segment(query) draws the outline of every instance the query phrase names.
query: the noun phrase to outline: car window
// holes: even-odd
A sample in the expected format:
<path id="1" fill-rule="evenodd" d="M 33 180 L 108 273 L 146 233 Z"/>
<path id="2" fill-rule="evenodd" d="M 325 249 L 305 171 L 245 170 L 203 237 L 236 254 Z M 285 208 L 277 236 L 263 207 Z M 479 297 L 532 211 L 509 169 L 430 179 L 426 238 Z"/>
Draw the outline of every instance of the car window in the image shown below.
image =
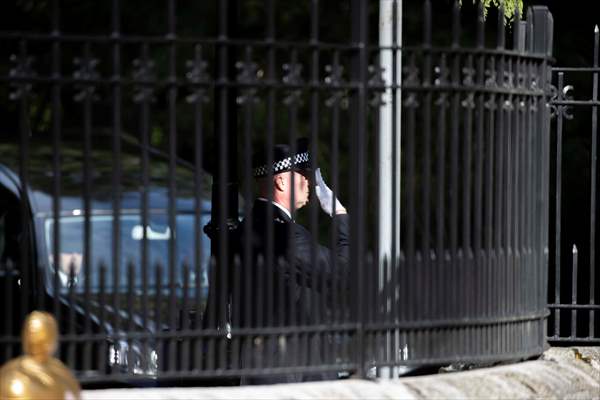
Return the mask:
<path id="1" fill-rule="evenodd" d="M 176 216 L 176 229 L 175 233 L 168 225 L 168 216 L 164 214 L 151 214 L 146 228 L 148 261 L 146 267 L 142 270 L 142 246 L 144 231 L 140 215 L 121 215 L 120 224 L 120 253 L 118 282 L 121 289 L 127 289 L 128 264 L 134 265 L 134 287 L 141 290 L 145 271 L 147 284 L 151 286 L 156 284 L 157 266 L 162 265 L 161 284 L 166 286 L 169 282 L 169 239 L 174 238 L 176 248 L 175 283 L 181 287 L 183 280 L 183 265 L 186 264 L 191 268 L 188 277 L 190 287 L 196 283 L 196 272 L 194 268 L 194 255 L 195 219 L 193 214 L 180 214 Z M 78 292 L 84 289 L 83 281 L 88 278 L 91 290 L 98 290 L 100 283 L 100 265 L 106 266 L 105 287 L 109 290 L 114 287 L 115 281 L 112 253 L 113 217 L 109 215 L 93 215 L 90 221 L 91 266 L 89 277 L 84 277 L 84 217 L 80 215 L 60 218 L 60 248 L 59 277 L 63 289 L 73 285 Z M 53 228 L 54 220 L 50 218 L 45 221 L 45 233 L 51 277 L 54 273 Z M 210 243 L 208 237 L 202 232 L 201 241 L 202 252 L 201 279 L 202 285 L 207 287 L 207 271 L 210 252 Z M 202 226 L 208 222 L 209 215 L 202 216 Z"/>

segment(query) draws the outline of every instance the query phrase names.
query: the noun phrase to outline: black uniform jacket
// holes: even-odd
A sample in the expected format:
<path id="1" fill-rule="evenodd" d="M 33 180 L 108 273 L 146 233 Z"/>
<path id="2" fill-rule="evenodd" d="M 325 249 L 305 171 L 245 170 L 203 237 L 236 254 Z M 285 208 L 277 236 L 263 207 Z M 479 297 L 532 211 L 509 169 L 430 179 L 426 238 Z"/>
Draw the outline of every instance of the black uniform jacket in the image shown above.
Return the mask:
<path id="1" fill-rule="evenodd" d="M 339 293 L 342 289 L 341 282 L 347 282 L 349 249 L 349 216 L 345 214 L 333 217 L 332 223 L 336 230 L 336 245 L 334 251 L 318 244 L 307 229 L 296 223 L 282 210 L 268 201 L 257 199 L 254 203 L 251 215 L 244 220 L 240 227 L 239 253 L 242 261 L 239 276 L 239 299 L 233 298 L 232 321 L 235 325 L 250 327 L 311 323 L 315 310 L 327 311 L 332 305 L 332 293 Z M 273 228 L 273 254 L 269 258 L 267 252 L 268 227 L 270 223 Z M 272 211 L 272 219 L 268 220 L 270 207 Z"/>

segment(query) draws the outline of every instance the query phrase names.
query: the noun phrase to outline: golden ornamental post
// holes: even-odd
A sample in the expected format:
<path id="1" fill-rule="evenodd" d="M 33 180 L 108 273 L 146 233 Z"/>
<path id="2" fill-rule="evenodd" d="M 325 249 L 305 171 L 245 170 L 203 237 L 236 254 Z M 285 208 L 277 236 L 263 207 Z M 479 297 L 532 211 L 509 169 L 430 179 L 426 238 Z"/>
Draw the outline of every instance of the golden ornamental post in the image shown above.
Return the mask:
<path id="1" fill-rule="evenodd" d="M 81 390 L 78 382 L 66 366 L 59 360 L 53 357 L 58 345 L 58 330 L 56 321 L 49 313 L 34 311 L 25 320 L 22 332 L 22 340 L 24 355 L 8 362 L 0 369 L 0 399 L 63 399 L 68 400 L 81 398 Z"/>

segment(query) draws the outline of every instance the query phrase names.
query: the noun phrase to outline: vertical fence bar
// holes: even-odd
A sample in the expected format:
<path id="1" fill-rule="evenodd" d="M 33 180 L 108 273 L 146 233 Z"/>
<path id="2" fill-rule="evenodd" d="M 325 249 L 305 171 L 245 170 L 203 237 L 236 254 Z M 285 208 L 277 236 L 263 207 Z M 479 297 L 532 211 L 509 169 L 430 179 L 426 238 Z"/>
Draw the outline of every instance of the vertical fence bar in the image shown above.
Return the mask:
<path id="1" fill-rule="evenodd" d="M 208 299 L 206 315 L 207 315 L 207 327 L 210 329 L 217 329 L 217 306 L 218 292 L 216 292 L 218 287 L 217 274 L 217 267 L 216 256 L 211 254 L 208 267 L 209 275 L 209 282 L 211 286 Z M 206 369 L 211 370 L 215 369 L 215 353 L 216 341 L 212 336 L 207 340 L 206 347 L 206 354 L 205 365 Z M 157 282 L 157 307 L 159 303 L 159 286 Z"/>
<path id="2" fill-rule="evenodd" d="M 484 286 L 482 268 L 482 205 L 484 189 L 483 184 L 484 162 L 484 102 L 485 98 L 483 93 L 477 94 L 477 105 L 476 114 L 477 118 L 475 147 L 476 151 L 475 160 L 474 205 L 474 234 L 475 272 L 475 289 L 476 309 L 477 315 L 481 315 L 481 312 L 484 299 L 482 295 Z M 482 1 L 478 2 L 477 31 L 476 48 L 480 51 L 484 49 L 485 37 L 485 21 L 483 15 L 483 6 Z M 484 87 L 485 82 L 484 78 L 485 74 L 485 56 L 481 54 L 477 57 L 476 64 L 476 86 Z"/>
<path id="3" fill-rule="evenodd" d="M 121 96 L 121 56 L 120 33 L 120 0 L 113 0 L 112 4 L 111 23 L 111 37 L 114 41 L 112 45 L 112 129 L 112 180 L 111 184 L 112 198 L 112 274 L 113 282 L 112 305 L 114 310 L 120 310 L 118 291 L 120 276 L 121 248 L 121 223 L 120 219 L 121 209 L 121 111 L 122 104 Z M 119 313 L 113 313 L 113 326 L 116 332 L 119 330 Z"/>
<path id="4" fill-rule="evenodd" d="M 596 219 L 596 202 L 597 168 L 597 145 L 598 122 L 597 118 L 598 106 L 592 105 L 592 131 L 591 180 L 591 199 L 590 210 L 591 214 L 590 223 L 590 259 L 589 263 L 590 275 L 590 286 L 589 303 L 595 305 L 595 271 L 596 267 L 595 260 L 595 255 L 596 237 L 595 233 Z M 593 67 L 598 68 L 598 62 L 600 46 L 600 33 L 597 24 L 594 29 L 594 44 Z M 595 334 L 595 311 L 592 307 L 589 317 L 589 327 L 588 338 L 594 338 Z M 598 97 L 598 74 L 596 70 L 593 74 L 593 90 L 592 101 L 597 103 Z"/>
<path id="5" fill-rule="evenodd" d="M 84 284 L 84 334 L 91 334 L 90 305 L 90 284 L 92 267 L 92 247 L 91 204 L 92 180 L 93 174 L 91 158 L 92 156 L 92 113 L 93 87 L 84 84 L 83 112 L 84 123 L 83 176 L 84 183 L 83 188 L 84 230 L 83 268 Z M 91 341 L 86 341 L 83 350 L 83 369 L 87 371 L 90 367 L 91 347 Z M 87 61 L 91 63 L 90 44 L 86 43 L 84 47 L 84 54 L 82 60 L 82 64 Z M 94 79 L 91 75 L 89 78 Z"/>
<path id="6" fill-rule="evenodd" d="M 310 93 L 310 167 L 311 171 L 315 171 L 317 165 L 318 149 L 319 125 L 319 94 L 317 87 L 319 84 L 319 49 L 318 45 L 319 25 L 319 2 L 316 0 L 312 0 L 310 8 L 310 43 L 312 46 L 311 51 L 310 82 L 312 87 Z M 326 274 L 322 273 L 318 281 L 319 275 L 313 276 L 313 286 L 312 290 L 315 292 L 320 291 L 321 295 L 319 304 L 315 301 L 312 302 L 312 323 L 318 325 L 323 321 L 327 321 L 327 302 L 325 301 L 328 295 L 326 280 Z M 312 267 L 317 265 L 318 225 L 318 205 L 316 201 L 309 202 L 310 221 L 309 225 L 312 239 L 310 258 Z M 311 342 L 311 347 L 323 343 L 326 337 L 325 335 L 315 334 L 316 340 Z M 337 258 L 333 252 L 331 259 Z M 309 188 L 312 192 L 313 187 Z M 335 209 L 332 214 L 335 215 Z M 313 361 L 317 363 L 318 359 Z M 310 354 L 314 354 L 311 350 Z"/>
<path id="7" fill-rule="evenodd" d="M 560 304 L 561 300 L 561 290 L 560 286 L 561 280 L 561 212 L 562 184 L 562 138 L 563 126 L 564 106 L 560 105 L 557 108 L 557 122 L 556 145 L 556 178 L 555 223 L 556 227 L 555 242 L 555 283 L 554 304 Z M 554 308 L 554 337 L 560 337 L 560 322 L 561 312 L 560 308 Z M 558 86 L 557 88 L 559 99 L 562 99 L 562 95 L 564 83 L 564 72 L 558 72 Z"/>
<path id="8" fill-rule="evenodd" d="M 252 170 L 252 144 L 253 104 L 256 100 L 253 96 L 252 88 L 249 88 L 247 94 L 238 97 L 238 102 L 243 101 L 243 136 L 244 156 L 243 161 L 244 169 L 244 216 L 243 235 L 244 239 L 242 251 L 242 262 L 238 267 L 243 267 L 244 271 L 244 320 L 245 327 L 250 327 L 252 318 L 252 282 L 261 279 L 252 273 L 252 232 L 253 228 L 252 207 L 252 178 L 251 174 Z M 252 63 L 252 51 L 251 47 L 247 47 L 245 51 L 245 61 L 247 67 Z M 234 309 L 234 315 L 239 314 L 241 310 Z M 234 296 L 239 297 L 239 293 L 234 291 Z M 235 328 L 239 326 L 234 324 Z"/>
<path id="9" fill-rule="evenodd" d="M 240 297 L 242 280 L 241 271 L 242 264 L 241 263 L 240 255 L 236 253 L 233 258 L 233 288 L 231 310 L 232 308 L 231 317 L 231 330 L 240 327 L 241 314 L 240 316 L 241 301 Z M 240 355 L 241 341 L 239 337 L 228 331 L 229 336 L 231 339 L 231 361 L 230 368 L 237 369 L 240 367 Z"/>
<path id="10" fill-rule="evenodd" d="M 401 251 L 401 216 L 402 204 L 401 191 L 402 177 L 401 173 L 402 111 L 402 62 L 403 52 L 400 47 L 402 43 L 402 3 L 394 0 L 392 8 L 392 29 L 391 40 L 393 49 L 391 57 L 392 63 L 391 79 L 392 87 L 390 92 L 391 110 L 391 136 L 391 164 L 387 174 L 391 176 L 391 213 L 387 214 L 391 216 L 391 250 L 387 260 L 387 269 L 384 276 L 384 282 L 388 282 L 388 293 L 383 292 L 385 305 L 381 321 L 386 322 L 390 321 L 388 314 L 397 315 L 399 301 L 395 298 L 398 279 L 398 262 Z M 389 306 L 388 299 L 389 294 L 395 297 L 391 299 L 392 307 Z M 381 207 L 386 203 L 380 202 L 380 216 L 382 212 Z M 378 148 L 383 152 L 383 146 Z M 377 182 L 382 185 L 383 180 Z M 385 232 L 379 228 L 378 232 Z M 380 188 L 380 194 L 384 192 Z M 386 76 L 390 77 L 389 71 Z M 390 339 L 395 341 L 395 337 Z"/>
<path id="11" fill-rule="evenodd" d="M 144 331 L 148 323 L 148 310 L 147 306 L 148 302 L 147 296 L 148 290 L 147 284 L 148 280 L 148 272 L 150 263 L 149 256 L 148 232 L 150 228 L 149 215 L 149 191 L 151 186 L 150 181 L 150 159 L 149 155 L 150 147 L 150 112 L 151 90 L 142 87 L 140 91 L 141 97 L 136 98 L 140 105 L 140 129 L 141 141 L 141 182 L 140 193 L 141 223 L 142 232 L 140 252 L 140 262 L 142 286 L 142 305 L 141 303 L 142 324 Z M 149 62 L 148 48 L 145 43 L 142 47 L 139 60 L 142 65 Z M 122 240 L 119 236 L 115 240 Z M 118 291 L 118 287 L 113 289 Z"/>
<path id="12" fill-rule="evenodd" d="M 29 186 L 30 138 L 31 134 L 31 130 L 29 122 L 29 106 L 28 102 L 30 94 L 25 88 L 20 88 L 21 92 L 19 98 L 19 152 L 18 169 L 20 185 L 19 189 L 20 193 L 20 205 L 21 237 L 19 241 L 20 266 L 21 294 L 21 314 L 19 320 L 24 319 L 30 309 L 30 299 L 32 286 L 31 277 L 31 270 L 29 249 L 31 224 L 30 226 Z M 20 56 L 22 60 L 27 60 L 27 44 L 23 39 L 19 43 Z"/>
<path id="13" fill-rule="evenodd" d="M 163 309 L 164 305 L 162 303 L 162 296 L 163 286 L 162 282 L 163 276 L 163 268 L 162 264 L 159 259 L 156 263 L 154 268 L 155 272 L 155 308 L 154 312 L 155 316 L 155 321 L 156 325 L 161 332 L 163 331 L 162 324 Z M 159 356 L 157 368 L 158 372 L 165 370 L 166 361 L 160 355 L 165 354 L 163 350 L 165 349 L 164 340 L 157 340 L 156 351 Z"/>
<path id="14" fill-rule="evenodd" d="M 266 137 L 266 146 L 265 150 L 267 170 L 267 199 L 270 205 L 273 201 L 274 189 L 273 172 L 272 166 L 274 159 L 275 130 L 277 101 L 275 86 L 277 82 L 276 63 L 276 51 L 275 42 L 276 0 L 267 0 L 266 5 L 266 22 L 265 40 L 268 44 L 266 57 L 267 61 L 267 72 L 266 76 L 268 84 L 267 94 Z M 280 273 L 284 276 L 290 260 L 275 260 L 275 235 L 273 223 L 268 223 L 266 231 L 266 254 L 260 255 L 257 264 L 257 272 L 261 272 L 263 258 L 269 272 L 273 270 L 275 266 L 281 268 Z M 261 317 L 262 301 L 256 301 L 256 308 L 252 311 L 256 314 L 254 326 L 261 326 Z M 285 336 L 286 344 L 289 343 L 292 356 L 287 359 L 295 361 L 297 341 L 289 342 Z M 287 323 L 292 325 L 296 314 L 292 313 L 289 317 L 280 315 L 280 321 L 283 326 Z M 288 292 L 292 292 L 290 283 L 284 290 L 283 286 L 281 291 L 285 297 L 281 297 L 281 303 L 286 304 Z M 274 215 L 274 207 L 267 207 L 266 220 L 273 221 Z M 262 288 L 256 284 L 258 291 L 258 300 L 262 299 Z M 256 275 L 257 283 L 263 279 L 260 273 Z M 295 313 L 295 304 L 291 304 L 291 308 Z M 253 344 L 249 338 L 249 347 Z"/>
<path id="15" fill-rule="evenodd" d="M 331 174 L 331 189 L 333 193 L 339 193 L 339 182 L 338 165 L 339 161 L 340 113 L 340 104 L 333 93 L 330 101 L 331 111 L 331 163 L 332 167 Z M 334 322 L 340 322 L 344 321 L 344 313 L 345 305 L 343 293 L 345 292 L 345 287 L 342 283 L 340 291 L 333 293 L 333 303 L 334 307 L 333 318 Z M 332 224 L 330 234 L 330 249 L 332 254 L 337 254 L 337 222 L 335 218 L 332 218 Z M 340 67 L 339 62 L 339 52 L 334 51 L 331 67 L 332 77 L 333 71 L 337 71 Z M 332 271 L 337 272 L 339 267 L 337 257 L 332 257 Z"/>
<path id="16" fill-rule="evenodd" d="M 538 100 L 532 97 L 527 103 L 526 113 L 527 145 L 527 186 L 526 190 L 527 202 L 526 232 L 528 255 L 528 264 L 536 266 L 536 256 L 534 248 L 534 240 L 533 235 L 535 222 L 534 215 L 534 195 L 535 191 L 534 186 L 535 181 L 534 176 L 535 165 L 534 154 L 534 145 L 535 108 Z M 532 10 L 528 8 L 526 22 L 526 32 L 525 49 L 529 53 L 533 52 L 533 23 Z M 532 88 L 536 73 L 535 62 L 530 60 L 527 64 L 527 87 Z M 530 290 L 531 298 L 535 303 L 535 291 Z M 535 272 L 535 266 L 534 270 L 531 274 L 534 280 L 537 275 Z"/>
<path id="17" fill-rule="evenodd" d="M 181 320 L 179 325 L 182 330 L 187 333 L 190 329 L 189 306 L 189 289 L 190 267 L 187 260 L 182 260 L 182 268 L 181 277 L 182 287 L 182 300 L 180 316 Z M 179 360 L 180 370 L 184 373 L 188 371 L 191 358 L 190 355 L 190 337 L 186 335 L 181 346 L 181 350 L 178 356 Z"/>
<path id="18" fill-rule="evenodd" d="M 442 277 L 446 277 L 445 264 L 445 251 L 446 205 L 445 201 L 446 187 L 446 129 L 447 109 L 448 105 L 446 92 L 440 92 L 436 105 L 438 106 L 437 127 L 437 169 L 436 173 L 437 179 L 436 220 L 436 257 L 438 262 L 437 269 L 437 273 Z M 436 85 L 447 85 L 445 77 L 447 70 L 446 54 L 442 53 L 438 66 L 439 76 L 436 81 Z M 440 304 L 436 304 L 437 311 L 433 317 L 440 317 L 446 312 L 448 302 L 444 301 Z M 439 279 L 438 284 L 437 291 L 439 291 L 437 299 L 441 301 L 445 289 L 443 283 L 445 279 Z"/>
<path id="19" fill-rule="evenodd" d="M 177 222 L 176 218 L 177 208 L 176 174 L 177 164 L 177 118 L 176 114 L 177 96 L 176 53 L 176 46 L 175 42 L 176 36 L 175 0 L 169 0 L 167 4 L 167 33 L 166 37 L 168 41 L 168 87 L 167 92 L 169 151 L 168 182 L 168 225 L 171 231 L 168 244 L 169 292 L 169 326 L 171 331 L 177 330 L 176 323 L 177 314 L 176 309 L 176 290 L 177 244 L 176 240 L 177 232 Z M 169 341 L 169 351 L 168 370 L 171 371 L 175 370 L 176 360 L 178 356 L 176 350 L 176 342 L 174 338 Z M 183 340 L 187 343 L 187 338 Z M 188 318 L 187 314 L 184 318 Z"/>
<path id="20" fill-rule="evenodd" d="M 422 206 L 423 232 L 421 244 L 421 252 L 424 258 L 423 266 L 424 270 L 423 282 L 428 283 L 433 276 L 431 273 L 431 245 L 430 241 L 431 231 L 431 203 L 430 199 L 431 191 L 431 125 L 432 120 L 431 107 L 432 98 L 431 81 L 432 62 L 431 57 L 431 36 L 432 32 L 431 9 L 431 0 L 426 0 L 424 4 L 423 45 L 424 50 L 423 71 L 423 79 L 422 84 L 427 90 L 423 99 L 423 144 L 424 148 L 423 163 L 423 169 L 424 183 L 422 187 Z M 426 317 L 430 319 L 431 303 L 431 299 L 426 295 L 424 308 Z M 392 298 L 393 304 L 398 303 Z"/>
<path id="21" fill-rule="evenodd" d="M 52 87 L 52 133 L 53 143 L 52 147 L 53 155 L 53 161 L 52 165 L 53 173 L 53 190 L 52 194 L 53 218 L 53 233 L 52 237 L 53 243 L 53 268 L 54 266 L 53 287 L 54 294 L 53 303 L 53 309 L 55 318 L 61 322 L 59 293 L 60 289 L 60 279 L 59 279 L 61 244 L 60 237 L 61 230 L 60 223 L 61 199 L 61 183 L 62 179 L 61 172 L 61 120 L 61 87 L 58 81 L 61 71 L 61 44 L 59 39 L 60 35 L 60 13 L 59 0 L 54 0 L 52 6 L 53 24 L 53 33 L 54 39 L 52 43 L 52 76 L 56 80 Z"/>
<path id="22" fill-rule="evenodd" d="M 497 259 L 497 253 L 494 247 L 494 235 L 495 231 L 493 223 L 494 219 L 494 190 L 495 184 L 494 180 L 495 176 L 494 172 L 495 160 L 495 139 L 497 123 L 496 122 L 496 113 L 497 105 L 496 94 L 491 93 L 488 99 L 484 104 L 488 115 L 487 122 L 487 135 L 485 178 L 485 248 L 486 261 L 484 265 L 485 283 L 484 291 L 485 291 L 484 301 L 485 309 L 484 315 L 491 317 L 494 311 L 492 302 L 493 296 L 494 276 L 493 274 Z M 495 70 L 495 58 L 491 57 L 489 62 L 490 70 Z M 494 79 L 490 76 L 486 86 L 493 87 L 496 83 Z M 491 329 L 486 328 L 486 334 L 491 335 Z"/>
<path id="23" fill-rule="evenodd" d="M 104 261 L 101 261 L 99 268 L 99 282 L 98 303 L 100 308 L 99 319 L 99 331 L 106 336 L 106 307 L 107 303 L 106 298 L 106 277 L 107 269 Z M 97 369 L 101 371 L 106 369 L 107 362 L 106 358 L 107 350 L 107 340 L 103 338 L 100 342 L 97 348 L 98 350 L 97 365 Z"/>
<path id="24" fill-rule="evenodd" d="M 577 302 L 578 298 L 577 294 L 578 284 L 578 250 L 575 244 L 572 248 L 572 296 L 571 303 L 574 307 L 578 304 Z M 570 338 L 577 338 L 577 308 L 573 307 L 571 310 L 571 331 Z"/>
<path id="25" fill-rule="evenodd" d="M 422 278 L 420 275 L 421 271 L 414 270 L 415 262 L 415 236 L 416 224 L 415 202 L 416 190 L 415 153 L 416 149 L 415 140 L 416 121 L 417 95 L 410 87 L 403 90 L 407 93 L 403 102 L 403 105 L 406 110 L 406 131 L 403 136 L 406 149 L 406 155 L 404 158 L 406 162 L 405 172 L 406 206 L 407 213 L 406 218 L 406 257 L 408 266 L 418 274 L 414 276 L 414 284 L 408 286 L 408 301 L 410 305 L 407 310 L 408 318 L 412 320 L 418 317 L 417 314 L 415 299 L 417 294 L 418 286 Z M 411 53 L 408 68 L 412 69 L 416 69 L 416 57 Z M 409 85 L 408 79 L 404 82 Z"/>
<path id="26" fill-rule="evenodd" d="M 203 112 L 203 104 L 206 100 L 203 87 L 198 87 L 194 89 L 195 94 L 187 98 L 193 102 L 194 122 L 194 250 L 195 292 L 196 296 L 195 303 L 195 320 L 194 329 L 199 330 L 202 328 L 202 316 L 206 310 L 202 311 L 204 297 L 202 292 L 203 276 L 208 265 L 203 265 L 203 259 L 204 255 L 203 248 L 202 228 L 203 196 L 204 191 L 203 178 L 203 125 L 204 121 Z M 201 74 L 204 64 L 201 45 L 196 45 L 194 49 L 194 67 L 198 68 L 195 80 L 200 81 L 204 78 Z M 194 369 L 202 369 L 202 356 L 204 341 L 202 337 L 195 341 L 194 354 Z"/>
<path id="27" fill-rule="evenodd" d="M 14 270 L 15 266 L 11 260 L 7 260 L 5 266 L 5 273 L 6 278 L 4 282 L 4 287 L 2 288 L 4 292 L 4 304 L 9 304 L 13 299 L 13 290 L 16 272 Z M 6 331 L 1 333 L 7 336 L 12 336 L 16 334 L 13 327 L 14 312 L 13 307 L 7 307 L 5 313 L 5 323 Z M 3 360 L 10 360 L 15 352 L 15 347 L 12 343 L 2 340 L 0 343 L 4 348 Z"/>
<path id="28" fill-rule="evenodd" d="M 288 143 L 291 155 L 296 154 L 297 148 L 296 144 L 298 125 L 298 119 L 299 97 L 301 93 L 298 88 L 290 88 L 283 102 L 288 108 Z M 284 69 L 283 82 L 292 85 L 300 84 L 300 77 L 301 67 L 298 61 L 298 56 L 296 47 L 290 50 L 290 60 L 288 64 L 284 64 L 283 69 Z M 295 360 L 294 365 L 305 365 L 308 350 L 307 334 L 301 334 L 295 333 L 292 338 L 292 346 Z M 297 250 L 295 236 L 295 232 L 293 224 L 287 224 L 287 231 L 288 239 L 287 256 L 288 266 L 293 272 L 296 267 L 295 260 Z M 301 294 L 297 302 L 296 313 L 292 315 L 293 320 L 292 325 L 303 325 L 308 323 L 306 311 L 307 300 L 305 295 Z M 296 209 L 295 198 L 295 187 L 296 173 L 290 173 L 290 189 L 289 196 L 290 214 L 295 218 Z M 302 290 L 307 287 L 308 283 L 307 274 L 309 272 L 304 270 L 304 265 L 299 266 L 300 271 L 300 275 L 298 284 Z"/>
<path id="29" fill-rule="evenodd" d="M 75 268 L 74 261 L 71 260 L 67 269 L 68 271 L 67 285 L 68 289 L 67 293 L 68 315 L 65 331 L 69 336 L 74 337 L 76 333 L 76 329 L 75 290 L 76 286 L 75 277 Z M 66 354 L 67 365 L 75 365 L 76 353 L 77 348 L 75 341 L 69 340 L 66 344 L 67 351 Z"/>
<path id="30" fill-rule="evenodd" d="M 276 68 L 276 49 L 274 45 L 275 39 L 275 30 L 276 0 L 267 0 L 266 4 L 267 14 L 266 41 L 268 45 L 267 50 L 267 71 L 266 78 L 268 83 L 267 96 L 267 109 L 266 124 L 267 128 L 266 147 L 265 151 L 266 155 L 266 166 L 272 166 L 274 157 L 273 153 L 275 132 L 275 119 L 277 104 L 275 85 L 277 83 Z M 276 260 L 274 260 L 274 229 L 273 224 L 267 224 L 266 237 L 266 254 L 264 255 L 267 267 L 271 270 Z M 267 200 L 272 204 L 273 198 L 273 168 L 267 168 L 267 189 L 268 195 Z M 267 207 L 267 221 L 272 221 L 274 214 L 273 207 Z"/>
<path id="31" fill-rule="evenodd" d="M 494 205 L 496 213 L 495 223 L 496 233 L 496 261 L 492 273 L 495 278 L 492 287 L 492 308 L 497 317 L 506 315 L 506 267 L 507 243 L 503 241 L 506 213 L 505 192 L 506 188 L 505 171 L 505 143 L 506 133 L 504 104 L 506 100 L 506 94 L 499 94 L 497 104 L 496 159 L 496 200 Z M 504 51 L 505 46 L 504 9 L 502 5 L 499 10 L 497 22 L 497 50 Z M 499 60 L 496 78 L 498 87 L 503 89 L 506 64 L 506 57 L 501 55 Z M 495 331 L 494 350 L 498 354 L 504 350 L 505 340 L 503 326 Z"/>
<path id="32" fill-rule="evenodd" d="M 134 302 L 133 295 L 134 297 L 134 286 L 135 274 L 134 276 L 135 266 L 133 260 L 129 260 L 127 263 L 126 288 L 127 286 L 126 303 L 127 310 L 133 310 Z M 132 349 L 133 340 L 131 336 L 134 330 L 134 318 L 128 318 L 126 326 L 126 331 L 124 334 L 124 340 L 126 340 L 127 345 L 127 349 Z M 134 351 L 127 351 L 126 358 L 126 363 L 128 368 L 128 372 L 132 373 L 134 366 Z"/>
<path id="33" fill-rule="evenodd" d="M 352 24 L 351 40 L 359 48 L 352 54 L 351 69 L 352 82 L 359 85 L 353 96 L 351 108 L 356 119 L 356 123 L 352 130 L 352 152 L 354 163 L 351 186 L 355 188 L 353 206 L 351 210 L 351 251 L 353 262 L 351 269 L 355 273 L 357 288 L 357 295 L 354 301 L 354 308 L 358 324 L 356 360 L 358 369 L 357 373 L 359 377 L 363 377 L 365 372 L 364 329 L 363 309 L 365 305 L 363 301 L 364 289 L 363 275 L 364 245 L 364 195 L 366 124 L 367 56 L 367 4 L 366 0 L 351 0 L 351 18 Z"/>

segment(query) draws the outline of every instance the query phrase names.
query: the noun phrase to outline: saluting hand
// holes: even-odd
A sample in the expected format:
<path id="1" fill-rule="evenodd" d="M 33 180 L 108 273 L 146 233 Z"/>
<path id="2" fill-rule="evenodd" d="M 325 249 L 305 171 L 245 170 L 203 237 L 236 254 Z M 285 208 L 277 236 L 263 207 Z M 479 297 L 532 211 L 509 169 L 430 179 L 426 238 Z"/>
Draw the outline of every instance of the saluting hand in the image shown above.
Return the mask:
<path id="1" fill-rule="evenodd" d="M 347 213 L 345 208 L 334 195 L 332 191 L 323 180 L 320 170 L 318 167 L 315 172 L 315 193 L 317 197 L 324 212 L 332 216 L 334 212 L 337 214 L 345 214 Z M 335 209 L 333 208 L 335 203 Z"/>

